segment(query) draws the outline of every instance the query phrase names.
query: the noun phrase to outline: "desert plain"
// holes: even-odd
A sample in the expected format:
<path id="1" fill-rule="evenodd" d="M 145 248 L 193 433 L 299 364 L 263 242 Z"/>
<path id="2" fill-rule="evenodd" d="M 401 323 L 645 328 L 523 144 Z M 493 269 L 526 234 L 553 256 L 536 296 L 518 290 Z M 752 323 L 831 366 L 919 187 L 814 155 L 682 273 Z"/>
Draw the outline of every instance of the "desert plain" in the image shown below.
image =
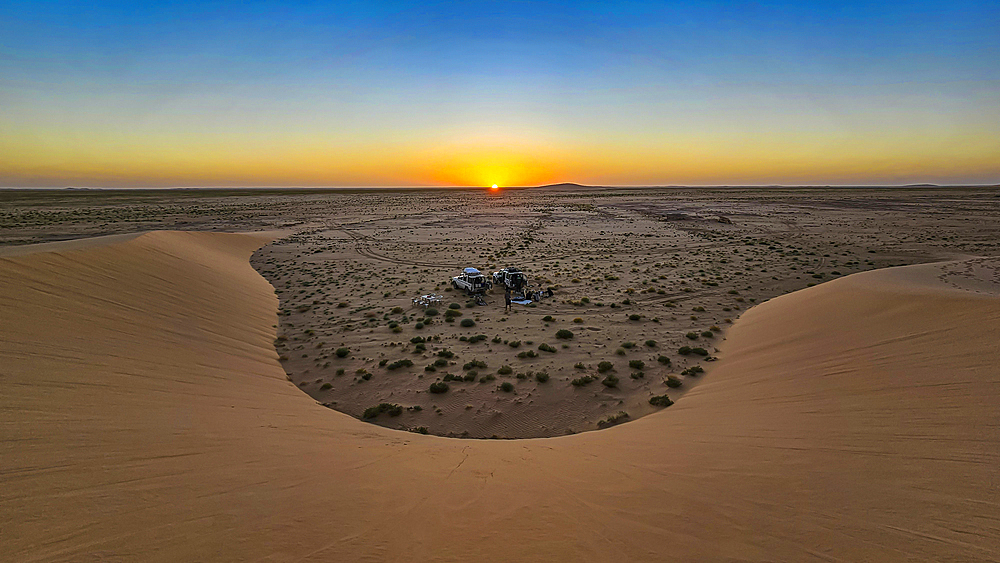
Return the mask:
<path id="1" fill-rule="evenodd" d="M 2 536 L 10 561 L 93 560 L 601 560 L 996 560 L 1000 555 L 1000 410 L 1000 193 L 994 188 L 596 188 L 564 185 L 516 190 L 299 190 L 0 191 L 0 393 L 3 439 Z M 505 312 L 502 287 L 491 290 L 480 305 L 449 283 L 466 266 L 489 272 L 517 266 L 545 296 Z M 444 297 L 430 308 L 412 302 L 426 293 Z"/>

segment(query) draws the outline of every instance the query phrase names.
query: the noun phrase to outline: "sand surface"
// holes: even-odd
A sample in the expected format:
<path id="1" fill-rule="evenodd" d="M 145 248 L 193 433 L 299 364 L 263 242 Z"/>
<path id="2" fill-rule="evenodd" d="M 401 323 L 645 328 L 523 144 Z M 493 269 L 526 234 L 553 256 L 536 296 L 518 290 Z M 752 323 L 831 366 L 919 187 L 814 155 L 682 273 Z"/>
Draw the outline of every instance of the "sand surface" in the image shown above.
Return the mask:
<path id="1" fill-rule="evenodd" d="M 0 258 L 0 436 L 2 559 L 12 561 L 133 561 L 264 560 L 268 561 L 773 560 L 995 560 L 1000 557 L 1000 426 L 996 406 L 1000 393 L 1000 300 L 988 289 L 995 280 L 996 262 L 917 266 L 856 274 L 770 300 L 744 313 L 729 332 L 711 376 L 669 409 L 612 429 L 556 438 L 500 441 L 447 439 L 385 429 L 321 406 L 287 380 L 274 348 L 278 301 L 271 286 L 252 269 L 247 259 L 266 239 L 254 235 L 154 232 L 128 240 Z"/>

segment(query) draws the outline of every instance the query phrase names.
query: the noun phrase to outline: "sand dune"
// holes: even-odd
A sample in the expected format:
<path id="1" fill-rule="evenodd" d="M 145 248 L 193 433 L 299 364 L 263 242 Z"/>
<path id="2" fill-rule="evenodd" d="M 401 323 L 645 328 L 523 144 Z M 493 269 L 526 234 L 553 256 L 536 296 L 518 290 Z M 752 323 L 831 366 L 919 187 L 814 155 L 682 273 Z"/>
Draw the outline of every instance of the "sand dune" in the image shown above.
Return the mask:
<path id="1" fill-rule="evenodd" d="M 316 404 L 286 380 L 273 346 L 276 300 L 272 288 L 246 262 L 265 236 L 156 232 L 138 237 L 0 258 L 0 454 L 2 559 L 11 561 L 256 560 L 278 561 L 655 560 L 995 560 L 1000 557 L 1000 425 L 995 407 L 1000 396 L 1000 300 L 989 290 L 996 263 L 921 266 L 853 275 L 772 300 L 747 311 L 730 331 L 719 363 L 706 380 L 668 410 L 604 431 L 557 438 L 508 441 L 457 440 L 405 433 L 370 425 Z"/>

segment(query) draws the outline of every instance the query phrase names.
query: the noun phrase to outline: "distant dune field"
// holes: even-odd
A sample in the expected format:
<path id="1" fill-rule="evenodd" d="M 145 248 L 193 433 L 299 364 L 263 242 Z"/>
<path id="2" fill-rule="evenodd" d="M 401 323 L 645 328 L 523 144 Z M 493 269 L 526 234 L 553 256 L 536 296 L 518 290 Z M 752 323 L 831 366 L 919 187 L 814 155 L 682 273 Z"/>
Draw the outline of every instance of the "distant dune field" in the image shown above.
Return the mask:
<path id="1" fill-rule="evenodd" d="M 603 431 L 532 440 L 458 440 L 385 429 L 319 405 L 287 380 L 274 348 L 278 301 L 272 288 L 247 262 L 252 252 L 270 239 L 265 235 L 159 231 L 70 247 L 55 245 L 0 258 L 0 472 L 0 559 L 7 561 L 529 561 L 808 561 L 997 560 L 1000 556 L 1000 418 L 1000 311 L 998 261 L 970 260 L 854 274 L 770 300 L 745 312 L 729 331 L 712 376 L 667 410 Z"/>

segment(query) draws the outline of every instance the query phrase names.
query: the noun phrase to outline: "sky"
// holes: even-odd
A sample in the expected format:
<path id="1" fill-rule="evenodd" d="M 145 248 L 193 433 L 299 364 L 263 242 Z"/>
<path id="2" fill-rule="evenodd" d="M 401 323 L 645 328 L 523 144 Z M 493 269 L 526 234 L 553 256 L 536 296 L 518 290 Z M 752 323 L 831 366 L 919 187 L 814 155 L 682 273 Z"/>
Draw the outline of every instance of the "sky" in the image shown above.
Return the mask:
<path id="1" fill-rule="evenodd" d="M 608 185 L 795 185 L 1000 184 L 1000 2 L 519 2 L 64 2 L 0 0 L 0 186 L 164 187 L 179 186 L 516 186 L 566 182 Z"/>

